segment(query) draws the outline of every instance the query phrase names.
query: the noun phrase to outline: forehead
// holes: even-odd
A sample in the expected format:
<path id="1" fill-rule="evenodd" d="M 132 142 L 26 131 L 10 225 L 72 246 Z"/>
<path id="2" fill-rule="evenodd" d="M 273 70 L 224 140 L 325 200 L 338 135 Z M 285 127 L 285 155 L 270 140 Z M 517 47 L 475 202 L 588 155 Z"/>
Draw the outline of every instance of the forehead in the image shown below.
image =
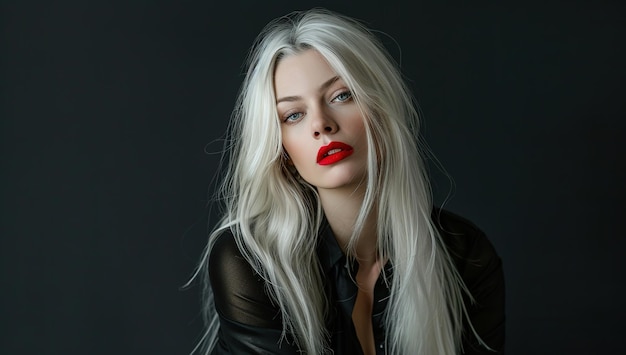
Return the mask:
<path id="1" fill-rule="evenodd" d="M 322 83 L 337 75 L 333 69 L 319 52 L 313 49 L 309 49 L 300 53 L 286 56 L 281 59 L 277 64 L 274 75 L 274 85 L 276 96 L 293 95 L 304 95 L 318 89 Z"/>

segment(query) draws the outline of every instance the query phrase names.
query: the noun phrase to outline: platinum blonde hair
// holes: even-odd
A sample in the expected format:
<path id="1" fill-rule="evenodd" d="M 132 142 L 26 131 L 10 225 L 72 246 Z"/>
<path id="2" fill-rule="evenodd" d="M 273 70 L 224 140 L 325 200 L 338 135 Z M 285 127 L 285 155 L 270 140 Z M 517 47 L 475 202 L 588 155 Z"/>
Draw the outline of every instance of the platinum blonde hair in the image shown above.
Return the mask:
<path id="1" fill-rule="evenodd" d="M 225 205 L 224 218 L 211 234 L 197 273 L 205 284 L 205 313 L 207 326 L 203 351 L 207 353 L 215 345 L 219 323 L 213 304 L 207 269 L 210 248 L 221 232 L 230 228 L 245 258 L 266 282 L 268 294 L 282 310 L 284 335 L 291 334 L 298 347 L 306 354 L 321 354 L 328 350 L 324 320 L 327 304 L 324 294 L 316 253 L 317 234 L 323 215 L 315 188 L 292 175 L 285 165 L 273 83 L 274 70 L 281 58 L 311 49 L 318 51 L 349 87 L 364 117 L 368 144 L 368 173 L 365 197 L 347 252 L 349 257 L 366 218 L 373 210 L 377 216 L 379 258 L 392 262 L 391 293 L 385 316 L 387 349 L 393 354 L 456 354 L 460 347 L 463 317 L 467 316 L 462 297 L 466 290 L 431 220 L 432 205 L 430 189 L 418 143 L 418 118 L 413 97 L 406 86 L 396 65 L 376 36 L 358 21 L 323 9 L 314 9 L 290 14 L 268 24 L 257 38 L 248 57 L 246 74 L 229 127 L 229 164 L 219 192 Z"/>

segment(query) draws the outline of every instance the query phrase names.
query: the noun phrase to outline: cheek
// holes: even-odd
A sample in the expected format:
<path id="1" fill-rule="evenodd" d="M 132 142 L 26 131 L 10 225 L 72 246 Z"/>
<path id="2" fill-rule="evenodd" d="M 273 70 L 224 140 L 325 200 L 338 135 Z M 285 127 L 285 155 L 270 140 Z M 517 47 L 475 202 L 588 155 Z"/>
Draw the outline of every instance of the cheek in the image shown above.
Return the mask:
<path id="1" fill-rule="evenodd" d="M 343 123 L 344 128 L 349 128 L 352 133 L 353 134 L 360 130 L 364 130 L 365 123 L 361 112 L 356 104 L 352 104 L 344 107 L 340 109 L 337 113 Z"/>
<path id="2" fill-rule="evenodd" d="M 305 152 L 305 149 L 302 143 L 302 139 L 296 135 L 292 134 L 294 132 L 282 132 L 282 144 L 284 149 L 289 156 L 292 162 L 296 165 L 298 164 Z"/>
<path id="3" fill-rule="evenodd" d="M 365 123 L 363 118 L 359 113 L 355 113 L 353 117 L 351 118 L 350 123 L 350 130 L 355 137 L 358 142 L 366 142 L 366 132 Z"/>

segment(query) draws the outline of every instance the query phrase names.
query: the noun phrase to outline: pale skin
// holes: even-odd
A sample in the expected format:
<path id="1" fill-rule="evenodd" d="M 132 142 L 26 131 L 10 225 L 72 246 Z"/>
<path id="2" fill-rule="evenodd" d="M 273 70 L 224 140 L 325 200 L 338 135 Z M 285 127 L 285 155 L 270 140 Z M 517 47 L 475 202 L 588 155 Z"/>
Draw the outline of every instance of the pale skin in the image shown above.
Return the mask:
<path id="1" fill-rule="evenodd" d="M 317 51 L 310 49 L 298 54 L 285 57 L 277 65 L 274 78 L 275 92 L 284 148 L 289 156 L 289 164 L 293 164 L 302 178 L 317 188 L 324 212 L 338 243 L 345 250 L 363 200 L 365 187 L 367 147 L 363 117 L 344 82 Z M 352 317 L 358 338 L 365 355 L 375 354 L 375 347 L 372 324 L 373 292 L 384 262 L 377 258 L 376 216 L 372 213 L 366 221 L 356 245 L 356 258 L 359 264 L 356 281 L 359 288 Z M 336 141 L 350 145 L 354 150 L 350 156 L 330 165 L 319 165 L 316 158 L 320 147 Z"/>

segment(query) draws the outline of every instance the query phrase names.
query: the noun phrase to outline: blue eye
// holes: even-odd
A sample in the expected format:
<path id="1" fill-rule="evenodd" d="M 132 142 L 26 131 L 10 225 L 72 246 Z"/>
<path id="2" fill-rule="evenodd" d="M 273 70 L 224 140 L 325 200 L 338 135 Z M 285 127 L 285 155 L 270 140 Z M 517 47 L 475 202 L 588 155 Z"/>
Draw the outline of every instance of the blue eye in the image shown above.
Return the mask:
<path id="1" fill-rule="evenodd" d="M 288 123 L 297 121 L 301 118 L 303 114 L 300 112 L 294 112 L 296 113 L 289 114 L 289 115 L 285 117 L 284 122 Z"/>
<path id="2" fill-rule="evenodd" d="M 341 93 L 334 98 L 333 98 L 332 102 L 343 102 L 347 101 L 352 97 L 352 93 L 350 91 L 346 91 Z"/>

